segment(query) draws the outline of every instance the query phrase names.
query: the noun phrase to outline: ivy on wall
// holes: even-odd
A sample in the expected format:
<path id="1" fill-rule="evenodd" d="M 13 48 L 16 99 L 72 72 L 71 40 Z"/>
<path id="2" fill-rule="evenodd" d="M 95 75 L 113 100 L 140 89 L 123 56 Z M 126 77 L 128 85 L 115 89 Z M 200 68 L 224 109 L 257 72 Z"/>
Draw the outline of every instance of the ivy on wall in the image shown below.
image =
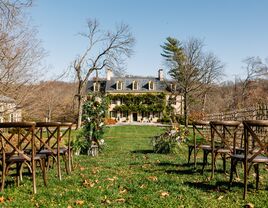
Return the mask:
<path id="1" fill-rule="evenodd" d="M 165 110 L 166 106 L 165 95 L 164 93 L 160 93 L 156 94 L 147 93 L 145 94 L 140 94 L 136 95 L 130 94 L 122 94 L 108 95 L 108 97 L 111 101 L 115 101 L 120 100 L 122 104 L 114 107 L 113 111 L 132 112 L 162 112 Z"/>

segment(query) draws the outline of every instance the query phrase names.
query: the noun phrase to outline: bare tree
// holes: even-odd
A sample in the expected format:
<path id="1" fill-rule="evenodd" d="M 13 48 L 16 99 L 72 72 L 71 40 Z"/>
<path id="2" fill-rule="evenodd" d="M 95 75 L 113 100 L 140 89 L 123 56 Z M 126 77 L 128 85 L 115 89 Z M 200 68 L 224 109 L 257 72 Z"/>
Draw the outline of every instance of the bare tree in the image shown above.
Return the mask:
<path id="1" fill-rule="evenodd" d="M 95 71 L 97 72 L 105 68 L 114 69 L 120 68 L 121 64 L 125 57 L 129 57 L 132 53 L 132 48 L 134 43 L 134 39 L 130 31 L 128 26 L 124 24 L 117 26 L 113 32 L 109 31 L 105 31 L 101 30 L 99 23 L 95 20 L 87 20 L 87 26 L 88 32 L 80 34 L 87 39 L 87 47 L 85 51 L 74 60 L 73 65 L 78 83 L 77 88 L 77 92 L 76 96 L 78 101 L 78 115 L 77 126 L 79 129 L 81 125 L 83 100 L 85 95 L 85 87 L 88 80 L 91 74 Z"/>
<path id="2" fill-rule="evenodd" d="M 27 7 L 31 6 L 33 0 L 0 0 L 0 93 L 13 98 L 21 104 L 27 97 L 26 95 L 30 92 L 28 88 L 26 91 L 24 86 L 32 84 L 38 78 L 38 70 L 40 67 L 40 62 L 45 54 L 40 42 L 35 36 L 36 32 L 28 23 L 24 12 Z"/>
<path id="3" fill-rule="evenodd" d="M 245 100 L 247 96 L 247 93 L 249 89 L 250 82 L 267 74 L 268 67 L 265 65 L 259 57 L 249 57 L 242 61 L 245 64 L 246 76 L 244 80 L 241 79 L 240 81 L 242 85 L 242 89 L 241 96 L 242 107 L 246 106 L 245 105 Z"/>
<path id="4" fill-rule="evenodd" d="M 164 51 L 163 52 L 162 56 L 164 56 L 169 67 L 169 73 L 171 77 L 175 80 L 179 90 L 183 93 L 184 118 L 185 126 L 188 126 L 188 117 L 190 100 L 190 96 L 194 94 L 197 96 L 203 94 L 209 89 L 208 87 L 222 75 L 223 66 L 217 57 L 212 53 L 205 53 L 203 50 L 203 42 L 197 39 L 192 38 L 187 41 L 183 44 L 178 41 L 177 39 L 169 37 L 166 43 L 162 47 Z"/>

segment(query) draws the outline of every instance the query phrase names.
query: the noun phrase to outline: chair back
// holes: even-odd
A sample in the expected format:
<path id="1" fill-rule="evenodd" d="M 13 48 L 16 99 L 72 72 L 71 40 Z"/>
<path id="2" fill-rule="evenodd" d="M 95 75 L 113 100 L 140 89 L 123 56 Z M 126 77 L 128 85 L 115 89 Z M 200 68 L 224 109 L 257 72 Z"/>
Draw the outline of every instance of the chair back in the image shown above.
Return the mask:
<path id="1" fill-rule="evenodd" d="M 212 121 L 210 122 L 211 130 L 211 139 L 213 144 L 211 145 L 215 146 L 216 149 L 220 148 L 225 149 L 229 149 L 232 153 L 234 149 L 234 141 L 238 142 L 237 141 L 237 135 L 242 135 L 238 133 L 240 129 L 241 132 L 240 123 L 239 121 Z"/>
<path id="2" fill-rule="evenodd" d="M 199 145 L 202 144 L 208 144 L 210 141 L 210 127 L 209 122 L 205 121 L 195 121 L 192 123 L 193 127 L 193 134 L 194 142 Z"/>
<path id="3" fill-rule="evenodd" d="M 19 157 L 26 160 L 30 162 L 32 157 L 34 157 L 35 153 L 35 142 L 34 138 L 35 122 L 3 122 L 5 123 L 0 123 L 1 150 L 2 154 L 5 154 L 6 159 L 13 157 Z M 29 155 L 31 152 L 31 156 Z"/>
<path id="4" fill-rule="evenodd" d="M 244 133 L 245 153 L 245 158 L 248 158 L 248 162 L 252 162 L 256 157 L 260 155 L 264 156 L 268 156 L 268 120 L 245 120 L 247 121 L 243 121 L 244 129 Z"/>

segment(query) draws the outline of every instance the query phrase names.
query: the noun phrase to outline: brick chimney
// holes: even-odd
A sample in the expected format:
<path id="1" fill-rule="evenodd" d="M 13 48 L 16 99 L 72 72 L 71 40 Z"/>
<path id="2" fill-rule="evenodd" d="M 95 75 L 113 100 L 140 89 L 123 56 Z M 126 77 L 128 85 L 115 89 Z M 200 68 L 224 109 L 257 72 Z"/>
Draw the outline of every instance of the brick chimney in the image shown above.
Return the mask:
<path id="1" fill-rule="evenodd" d="M 111 78 L 113 75 L 113 73 L 111 69 L 107 69 L 106 72 L 106 80 L 111 80 Z"/>
<path id="2" fill-rule="evenodd" d="M 164 76 L 163 69 L 159 69 L 158 72 L 158 78 L 161 82 L 162 81 L 164 80 Z"/>

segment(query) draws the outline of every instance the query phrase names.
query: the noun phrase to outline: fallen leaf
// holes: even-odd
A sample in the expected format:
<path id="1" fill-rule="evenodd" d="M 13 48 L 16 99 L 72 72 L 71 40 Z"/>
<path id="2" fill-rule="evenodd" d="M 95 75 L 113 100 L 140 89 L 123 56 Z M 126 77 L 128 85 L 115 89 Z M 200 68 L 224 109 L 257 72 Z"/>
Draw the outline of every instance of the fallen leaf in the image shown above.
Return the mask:
<path id="1" fill-rule="evenodd" d="M 169 196 L 169 193 L 167 192 L 161 192 L 160 196 L 161 194 L 161 197 L 165 197 Z"/>
<path id="2" fill-rule="evenodd" d="M 84 203 L 84 201 L 82 200 L 77 200 L 76 203 L 76 205 L 83 205 Z"/>
<path id="3" fill-rule="evenodd" d="M 142 189 L 147 187 L 145 186 L 147 185 L 144 184 L 140 185 L 141 190 Z"/>
<path id="4" fill-rule="evenodd" d="M 217 198 L 219 200 L 223 199 L 224 195 L 223 197 L 222 195 Z"/>
<path id="5" fill-rule="evenodd" d="M 85 169 L 85 167 L 80 166 L 80 171 L 86 170 Z"/>
<path id="6" fill-rule="evenodd" d="M 67 208 L 72 208 L 72 206 L 68 205 Z"/>
<path id="7" fill-rule="evenodd" d="M 5 199 L 4 198 L 2 195 L 0 198 L 0 203 L 3 203 Z"/>
<path id="8" fill-rule="evenodd" d="M 120 199 L 116 199 L 115 201 L 121 203 L 125 203 L 125 199 L 123 198 L 118 198 Z"/>
<path id="9" fill-rule="evenodd" d="M 158 178 L 155 176 L 148 176 L 147 178 L 152 181 L 158 181 Z"/>
<path id="10" fill-rule="evenodd" d="M 94 187 L 95 183 L 89 180 L 89 179 L 85 179 L 87 180 L 84 180 L 83 185 L 87 187 L 92 187 L 90 188 Z"/>
<path id="11" fill-rule="evenodd" d="M 99 169 L 95 168 L 94 169 L 93 167 L 92 172 L 94 175 L 98 173 L 99 173 Z"/>
<path id="12" fill-rule="evenodd" d="M 121 189 L 123 190 L 119 190 L 120 195 L 121 194 L 123 194 L 127 193 L 127 189 Z"/>
<path id="13" fill-rule="evenodd" d="M 106 198 L 108 197 L 106 196 L 105 195 L 104 199 L 101 200 L 101 203 L 107 204 L 111 204 L 110 200 Z"/>
<path id="14" fill-rule="evenodd" d="M 252 203 L 248 203 L 243 207 L 248 208 L 254 208 L 254 205 Z"/>

